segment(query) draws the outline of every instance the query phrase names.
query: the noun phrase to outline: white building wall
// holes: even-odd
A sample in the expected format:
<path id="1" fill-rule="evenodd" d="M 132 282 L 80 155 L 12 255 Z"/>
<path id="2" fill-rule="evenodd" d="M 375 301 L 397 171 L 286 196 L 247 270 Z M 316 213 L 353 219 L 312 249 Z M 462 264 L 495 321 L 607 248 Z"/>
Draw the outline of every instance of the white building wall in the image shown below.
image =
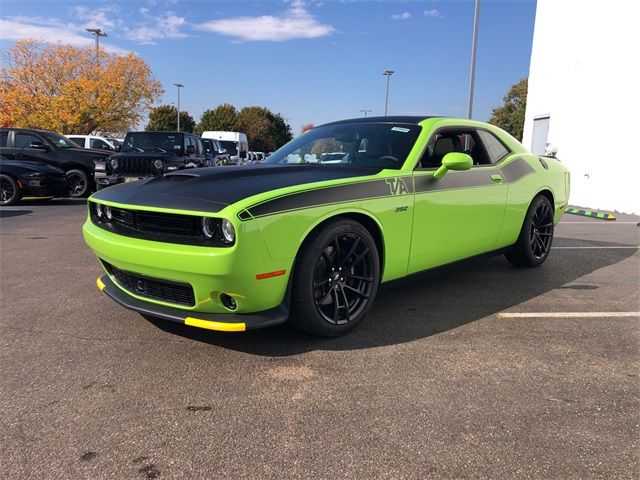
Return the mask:
<path id="1" fill-rule="evenodd" d="M 532 149 L 533 118 L 546 115 L 550 116 L 548 140 L 558 148 L 557 157 L 571 170 L 572 184 L 570 204 L 590 208 L 640 214 L 640 0 L 609 0 L 602 2 L 587 0 L 538 0 L 529 77 L 527 107 L 523 139 L 525 147 Z"/>

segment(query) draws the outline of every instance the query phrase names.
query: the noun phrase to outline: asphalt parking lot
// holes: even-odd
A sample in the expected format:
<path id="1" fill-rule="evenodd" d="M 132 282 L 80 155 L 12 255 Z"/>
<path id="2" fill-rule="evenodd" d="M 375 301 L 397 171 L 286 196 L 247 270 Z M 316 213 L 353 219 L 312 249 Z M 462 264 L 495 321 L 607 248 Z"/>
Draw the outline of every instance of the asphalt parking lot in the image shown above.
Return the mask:
<path id="1" fill-rule="evenodd" d="M 100 268 L 82 239 L 80 230 L 86 208 L 81 200 L 36 201 L 0 210 L 0 469 L 2 478 L 170 478 L 361 478 L 639 478 L 640 424 L 639 378 L 640 342 L 639 217 L 620 215 L 615 223 L 567 215 L 556 230 L 555 248 L 544 267 L 528 271 L 511 267 L 503 257 L 479 260 L 385 286 L 366 322 L 344 338 L 320 341 L 282 327 L 242 334 L 223 334 L 147 320 L 114 304 L 94 287 Z M 583 312 L 584 316 L 570 317 L 566 312 Z"/>

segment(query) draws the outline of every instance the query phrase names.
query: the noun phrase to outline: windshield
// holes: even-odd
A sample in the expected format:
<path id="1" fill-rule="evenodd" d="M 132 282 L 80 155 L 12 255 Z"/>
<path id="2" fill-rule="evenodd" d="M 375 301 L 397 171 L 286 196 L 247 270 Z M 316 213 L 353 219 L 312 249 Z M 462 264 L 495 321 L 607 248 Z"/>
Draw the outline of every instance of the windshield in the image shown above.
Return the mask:
<path id="1" fill-rule="evenodd" d="M 83 148 L 73 141 L 68 138 L 54 132 L 43 132 L 42 135 L 56 147 L 61 149 L 70 148 Z"/>
<path id="2" fill-rule="evenodd" d="M 220 140 L 220 145 L 221 143 L 222 148 L 226 149 L 227 153 L 233 156 L 237 155 L 238 151 L 237 147 L 238 143 L 233 141 L 228 141 Z"/>
<path id="3" fill-rule="evenodd" d="M 147 152 L 151 151 L 158 152 L 182 152 L 183 146 L 183 135 L 179 133 L 151 132 L 131 132 L 126 135 L 123 143 L 122 151 L 127 152 L 137 151 L 140 152 Z"/>
<path id="4" fill-rule="evenodd" d="M 397 169 L 401 168 L 418 137 L 422 127 L 413 124 L 375 123 L 348 123 L 333 125 L 321 126 L 308 131 L 282 147 L 267 158 L 264 163 L 295 164 L 336 164 L 348 167 L 363 167 Z"/>

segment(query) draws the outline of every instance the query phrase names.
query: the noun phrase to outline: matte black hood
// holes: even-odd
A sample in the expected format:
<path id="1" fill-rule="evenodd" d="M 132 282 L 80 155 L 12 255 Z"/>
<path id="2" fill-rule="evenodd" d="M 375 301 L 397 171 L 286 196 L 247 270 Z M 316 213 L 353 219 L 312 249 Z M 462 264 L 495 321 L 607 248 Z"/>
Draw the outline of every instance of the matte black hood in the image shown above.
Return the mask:
<path id="1" fill-rule="evenodd" d="M 93 195 L 94 199 L 123 204 L 209 212 L 217 212 L 229 205 L 248 197 L 276 189 L 297 185 L 377 174 L 381 169 L 362 168 L 328 165 L 301 164 L 296 165 L 259 164 L 255 165 L 187 169 L 134 183 L 126 183 L 103 189 Z"/>

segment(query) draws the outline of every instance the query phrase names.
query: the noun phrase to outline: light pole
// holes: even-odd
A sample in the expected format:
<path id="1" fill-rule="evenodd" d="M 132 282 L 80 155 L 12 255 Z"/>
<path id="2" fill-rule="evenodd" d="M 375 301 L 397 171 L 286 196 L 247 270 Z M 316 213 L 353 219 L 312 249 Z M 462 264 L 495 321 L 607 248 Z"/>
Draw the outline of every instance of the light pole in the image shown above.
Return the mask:
<path id="1" fill-rule="evenodd" d="M 373 111 L 369 109 L 362 109 L 359 111 L 364 113 L 364 117 L 367 117 L 367 113 L 369 113 Z"/>
<path id="2" fill-rule="evenodd" d="M 98 28 L 85 28 L 86 31 L 94 35 L 95 36 L 96 44 L 96 62 L 99 66 L 99 38 L 102 37 L 107 37 L 107 33 Z"/>
<path id="3" fill-rule="evenodd" d="M 468 118 L 471 119 L 472 115 L 475 74 L 476 55 L 477 47 L 477 43 L 479 20 L 480 0 L 475 0 L 474 19 L 474 23 L 472 43 L 472 48 L 470 72 L 470 77 L 468 97 Z"/>
<path id="4" fill-rule="evenodd" d="M 175 84 L 173 85 L 177 87 L 177 131 L 180 132 L 180 88 L 184 88 L 184 85 L 180 83 L 173 83 Z"/>
<path id="5" fill-rule="evenodd" d="M 389 82 L 390 78 L 395 72 L 391 70 L 384 70 L 383 75 L 387 77 L 386 87 L 385 102 L 384 116 L 387 116 L 388 103 L 389 87 Z"/>

